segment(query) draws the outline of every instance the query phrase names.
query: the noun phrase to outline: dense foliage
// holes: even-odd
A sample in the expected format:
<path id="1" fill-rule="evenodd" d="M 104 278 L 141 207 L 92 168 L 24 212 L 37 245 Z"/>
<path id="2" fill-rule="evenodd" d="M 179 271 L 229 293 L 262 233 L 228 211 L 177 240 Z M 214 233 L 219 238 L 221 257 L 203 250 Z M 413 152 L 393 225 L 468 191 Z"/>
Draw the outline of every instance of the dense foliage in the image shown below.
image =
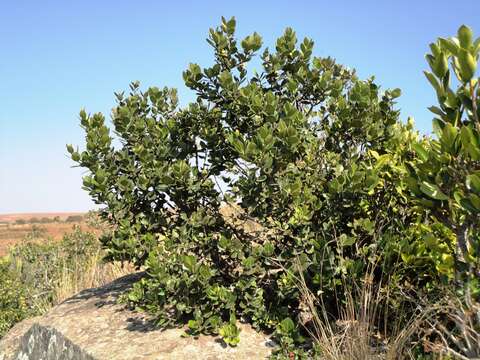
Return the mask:
<path id="1" fill-rule="evenodd" d="M 401 90 L 381 90 L 373 78 L 364 80 L 332 59 L 313 57 L 313 40 L 298 41 L 294 31 L 287 28 L 272 50 L 267 48 L 260 54 L 261 71 L 249 71 L 262 46 L 262 39 L 256 32 L 237 42 L 235 35 L 235 22 L 233 18 L 210 30 L 208 41 L 214 52 L 214 64 L 206 69 L 192 63 L 183 75 L 186 85 L 196 93 L 196 101 L 180 108 L 175 89 L 154 87 L 142 92 L 138 83 L 132 83 L 130 94 L 116 93 L 117 105 L 112 111 L 113 136 L 102 114 L 80 113 L 81 123 L 86 132 L 86 149 L 81 151 L 68 147 L 74 161 L 89 170 L 83 185 L 97 203 L 105 205 L 103 216 L 114 225 L 114 231 L 101 239 L 111 260 L 128 260 L 145 269 L 148 275 L 135 285 L 128 297 L 129 303 L 155 314 L 162 325 L 187 322 L 191 332 L 219 333 L 228 344 L 238 343 L 237 318 L 277 332 L 286 351 L 302 344 L 301 328 L 309 323 L 298 281 L 299 273 L 311 292 L 322 296 L 334 317 L 348 283 L 361 284 L 369 270 L 373 268 L 372 278 L 381 293 L 403 294 L 385 300 L 379 321 L 388 329 L 388 314 L 398 317 L 399 304 L 411 301 L 412 289 L 435 296 L 434 284 L 451 281 L 450 257 L 468 264 L 469 271 L 457 270 L 471 278 L 478 269 L 478 215 L 480 196 L 478 129 L 478 84 L 473 79 L 480 41 L 473 43 L 469 28 L 461 27 L 458 39 L 443 39 L 432 45 L 432 53 L 427 58 L 435 74 L 426 73 L 439 95 L 440 108 L 431 108 L 439 117 L 435 122 L 438 139 L 419 139 L 411 121 L 403 125 L 394 104 Z M 455 93 L 449 86 L 448 58 L 461 83 Z M 241 225 L 242 220 L 255 223 L 255 232 Z M 415 307 L 401 307 L 407 316 Z"/>
<path id="2" fill-rule="evenodd" d="M 437 42 L 430 45 L 432 53 L 426 56 L 433 72 L 424 73 L 436 91 L 440 107 L 433 106 L 429 108 L 436 116 L 432 123 L 437 139 L 427 139 L 414 145 L 420 159 L 415 163 L 408 163 L 411 175 L 408 180 L 415 197 L 412 199 L 427 210 L 433 222 L 427 242 L 430 252 L 429 257 L 435 258 L 439 269 L 452 278 L 455 274 L 458 281 L 470 283 L 480 292 L 478 281 L 480 274 L 480 234 L 479 230 L 480 206 L 480 103 L 478 79 L 474 77 L 480 51 L 480 38 L 474 42 L 472 32 L 468 27 L 463 26 L 459 29 L 457 38 L 447 39 L 440 38 Z M 452 89 L 452 70 L 456 77 L 456 90 Z"/>
<path id="3" fill-rule="evenodd" d="M 26 292 L 20 281 L 10 270 L 8 264 L 0 259 L 0 338 L 16 323 L 31 315 L 31 312 L 26 303 Z"/>

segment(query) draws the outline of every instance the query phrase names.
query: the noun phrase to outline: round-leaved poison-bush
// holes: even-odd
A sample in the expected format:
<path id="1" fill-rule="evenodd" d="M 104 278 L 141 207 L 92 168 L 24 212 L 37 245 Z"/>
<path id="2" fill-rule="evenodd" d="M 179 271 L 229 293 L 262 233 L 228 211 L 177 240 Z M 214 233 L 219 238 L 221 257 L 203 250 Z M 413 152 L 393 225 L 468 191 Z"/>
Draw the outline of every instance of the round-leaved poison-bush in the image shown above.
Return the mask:
<path id="1" fill-rule="evenodd" d="M 162 326 L 186 321 L 192 333 L 218 333 L 232 346 L 239 340 L 235 321 L 240 318 L 264 329 L 276 329 L 285 335 L 294 333 L 301 322 L 304 305 L 297 275 L 301 272 L 307 288 L 315 294 L 322 292 L 326 297 L 338 294 L 343 278 L 361 279 L 370 264 L 382 262 L 382 272 L 388 274 L 393 268 L 399 239 L 405 236 L 405 226 L 418 220 L 408 207 L 401 178 L 405 170 L 399 164 L 412 153 L 409 145 L 414 136 L 411 124 L 404 125 L 399 122 L 394 100 L 401 92 L 397 89 L 382 92 L 372 79 L 359 80 L 353 71 L 337 64 L 332 58 L 312 57 L 313 41 L 307 38 L 299 43 L 293 30 L 288 27 L 272 49 L 266 49 L 259 55 L 263 39 L 255 32 L 239 42 L 235 37 L 235 19 L 223 19 L 220 27 L 210 30 L 208 41 L 214 51 L 214 64 L 206 69 L 192 63 L 183 74 L 186 85 L 196 93 L 196 101 L 179 108 L 175 89 L 153 87 L 141 92 L 139 83 L 132 83 L 129 95 L 116 94 L 117 104 L 112 113 L 113 132 L 108 127 L 102 114 L 79 113 L 86 135 L 86 148 L 82 151 L 67 146 L 74 161 L 90 171 L 83 179 L 84 186 L 96 203 L 104 205 L 103 216 L 114 225 L 114 233 L 101 239 L 110 259 L 130 261 L 146 270 L 146 275 L 128 295 L 128 302 L 155 314 Z M 249 72 L 254 56 L 261 60 L 261 71 Z"/>

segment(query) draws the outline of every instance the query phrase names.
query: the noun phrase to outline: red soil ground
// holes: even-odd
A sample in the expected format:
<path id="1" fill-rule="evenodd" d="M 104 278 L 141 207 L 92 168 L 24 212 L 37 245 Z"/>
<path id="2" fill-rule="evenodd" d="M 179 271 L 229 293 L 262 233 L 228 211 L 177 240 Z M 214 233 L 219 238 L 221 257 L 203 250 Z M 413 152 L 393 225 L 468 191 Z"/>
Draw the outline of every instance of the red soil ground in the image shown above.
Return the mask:
<path id="1" fill-rule="evenodd" d="M 0 214 L 0 257 L 6 255 L 10 247 L 20 242 L 30 233 L 34 231 L 39 231 L 42 233 L 42 237 L 55 239 L 60 241 L 65 233 L 71 232 L 74 225 L 80 225 L 85 231 L 89 227 L 83 222 L 67 222 L 37 223 L 33 224 L 29 223 L 30 219 L 35 218 L 39 219 L 46 218 L 52 219 L 58 216 L 61 221 L 65 221 L 69 216 L 76 215 L 86 215 L 83 213 L 73 213 L 59 212 L 57 213 L 33 213 L 11 214 Z M 16 224 L 15 222 L 20 219 L 27 222 L 24 224 Z"/>

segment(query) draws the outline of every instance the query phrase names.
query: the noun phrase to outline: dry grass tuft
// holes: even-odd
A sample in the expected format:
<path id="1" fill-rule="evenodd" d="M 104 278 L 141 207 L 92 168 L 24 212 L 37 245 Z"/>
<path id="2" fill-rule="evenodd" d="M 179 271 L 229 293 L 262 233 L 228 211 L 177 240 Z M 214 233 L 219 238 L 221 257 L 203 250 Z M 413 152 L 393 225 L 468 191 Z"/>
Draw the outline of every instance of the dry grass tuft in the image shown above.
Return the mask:
<path id="1" fill-rule="evenodd" d="M 12 275 L 22 283 L 28 296 L 27 301 L 35 313 L 42 314 L 50 308 L 84 289 L 98 287 L 110 282 L 120 277 L 131 273 L 135 270 L 133 266 L 127 263 L 108 263 L 103 261 L 104 253 L 97 238 L 98 231 L 88 232 L 84 231 L 81 226 L 75 225 L 71 231 L 65 233 L 62 240 L 54 240 L 44 232 L 32 233 L 10 250 L 4 261 L 10 269 Z"/>
<path id="2" fill-rule="evenodd" d="M 457 359 L 463 360 L 476 359 L 480 359 L 480 303 L 473 300 L 468 291 L 462 299 L 452 293 L 447 293 L 444 301 L 434 307 L 434 314 L 426 319 L 430 330 L 428 335 L 436 341 L 426 341 L 426 346 L 432 352 Z"/>
<path id="3" fill-rule="evenodd" d="M 396 334 L 388 338 L 377 331 L 376 325 L 383 295 L 377 290 L 381 287 L 373 283 L 373 269 L 365 275 L 361 284 L 350 286 L 345 285 L 346 293 L 346 299 L 340 310 L 340 315 L 339 319 L 334 319 L 327 313 L 325 304 L 322 295 L 315 296 L 308 288 L 300 270 L 298 280 L 303 299 L 311 315 L 311 327 L 306 329 L 313 340 L 322 360 L 355 360 L 372 359 L 393 360 L 414 358 L 410 351 L 410 337 L 420 330 L 429 311 L 425 312 L 418 316 Z"/>
<path id="4" fill-rule="evenodd" d="M 65 262 L 60 269 L 60 274 L 59 279 L 54 288 L 54 304 L 60 303 L 85 289 L 98 287 L 113 281 L 118 278 L 132 273 L 135 271 L 134 267 L 130 264 L 116 262 L 114 263 L 106 263 L 102 261 L 103 254 L 99 251 L 80 262 L 68 265 Z"/>

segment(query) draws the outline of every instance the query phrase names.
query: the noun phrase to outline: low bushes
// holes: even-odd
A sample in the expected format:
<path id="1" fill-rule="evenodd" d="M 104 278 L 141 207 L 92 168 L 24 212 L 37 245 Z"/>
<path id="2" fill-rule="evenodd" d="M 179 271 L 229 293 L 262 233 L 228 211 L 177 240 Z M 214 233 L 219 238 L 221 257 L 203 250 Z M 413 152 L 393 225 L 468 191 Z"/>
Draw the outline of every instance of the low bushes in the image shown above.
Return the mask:
<path id="1" fill-rule="evenodd" d="M 27 305 L 27 291 L 22 283 L 10 269 L 7 261 L 0 260 L 0 338 L 16 323 L 36 313 Z"/>
<path id="2" fill-rule="evenodd" d="M 97 237 L 91 233 L 82 231 L 79 227 L 74 227 L 72 232 L 64 235 L 63 241 L 55 241 L 31 235 L 22 243 L 14 247 L 5 258 L 0 260 L 0 337 L 12 326 L 19 321 L 32 316 L 43 314 L 52 306 L 86 288 L 96 287 L 109 282 L 131 271 L 129 267 L 122 268 L 119 264 L 105 264 L 102 260 L 104 255 L 100 247 Z"/>

